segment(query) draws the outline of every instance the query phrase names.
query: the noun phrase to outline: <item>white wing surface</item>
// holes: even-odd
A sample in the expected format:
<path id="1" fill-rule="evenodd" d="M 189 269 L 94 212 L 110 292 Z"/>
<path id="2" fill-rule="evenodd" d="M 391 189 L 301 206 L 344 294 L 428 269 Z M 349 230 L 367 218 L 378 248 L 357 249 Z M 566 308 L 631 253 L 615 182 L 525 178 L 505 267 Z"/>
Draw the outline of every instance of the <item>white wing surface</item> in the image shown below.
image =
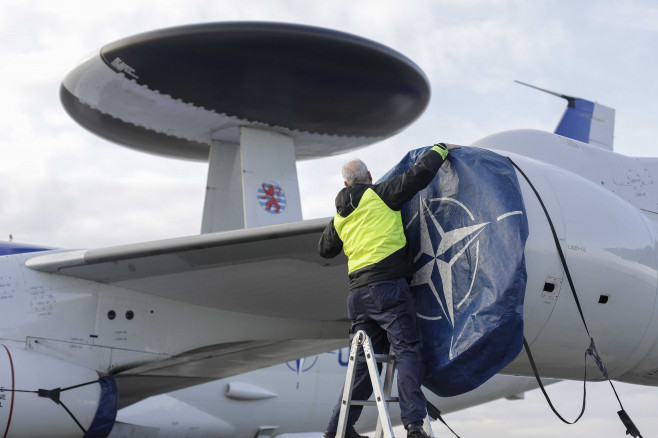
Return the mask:
<path id="1" fill-rule="evenodd" d="M 303 222 L 231 231 L 105 248 L 53 253 L 34 257 L 27 261 L 27 266 L 36 270 L 95 281 L 172 299 L 178 301 L 212 308 L 265 316 L 299 318 L 315 320 L 334 320 L 346 318 L 345 299 L 348 288 L 346 272 L 346 258 L 342 255 L 332 260 L 324 259 L 317 254 L 317 241 L 329 219 L 317 219 Z"/>
<path id="2" fill-rule="evenodd" d="M 317 253 L 317 242 L 329 219 L 318 219 L 295 223 L 215 233 L 106 248 L 43 253 L 27 260 L 26 265 L 34 270 L 98 282 L 173 300 L 182 306 L 190 304 L 220 311 L 216 325 L 217 334 L 200 345 L 194 328 L 177 336 L 184 339 L 180 345 L 154 359 L 135 362 L 111 370 L 117 380 L 123 406 L 148 396 L 219 378 L 230 376 L 342 347 L 347 343 L 346 297 L 348 292 L 346 269 L 347 260 L 343 255 L 331 260 L 322 259 Z"/>

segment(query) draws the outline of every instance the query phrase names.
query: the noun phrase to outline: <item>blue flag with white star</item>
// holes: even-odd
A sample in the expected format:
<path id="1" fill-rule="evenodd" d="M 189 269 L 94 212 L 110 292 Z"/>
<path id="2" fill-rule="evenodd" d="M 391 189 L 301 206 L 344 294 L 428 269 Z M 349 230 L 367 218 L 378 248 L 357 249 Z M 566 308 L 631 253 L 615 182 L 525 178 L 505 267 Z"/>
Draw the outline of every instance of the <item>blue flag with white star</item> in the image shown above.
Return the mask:
<path id="1" fill-rule="evenodd" d="M 528 225 L 521 191 L 514 168 L 507 158 L 487 150 L 463 147 L 452 151 L 432 182 L 403 207 L 402 216 L 415 270 L 411 291 L 415 301 L 423 342 L 423 351 L 426 374 L 423 384 L 439 396 L 452 396 L 464 393 L 481 385 L 516 357 L 522 348 L 523 330 L 523 302 L 527 278 L 525 266 L 524 250 L 528 232 Z M 427 147 L 410 151 L 382 180 L 401 174 L 431 148 Z"/>

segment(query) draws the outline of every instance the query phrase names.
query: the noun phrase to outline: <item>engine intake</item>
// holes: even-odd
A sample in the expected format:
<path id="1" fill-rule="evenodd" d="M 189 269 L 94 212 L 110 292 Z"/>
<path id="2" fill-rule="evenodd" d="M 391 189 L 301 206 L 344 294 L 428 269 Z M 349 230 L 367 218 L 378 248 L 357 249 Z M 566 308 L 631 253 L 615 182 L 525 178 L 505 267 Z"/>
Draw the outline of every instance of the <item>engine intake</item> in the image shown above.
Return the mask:
<path id="1" fill-rule="evenodd" d="M 4 438 L 15 438 L 26 437 L 61 438 L 78 436 L 84 438 L 103 438 L 108 436 L 115 421 L 117 410 L 117 396 L 116 385 L 111 377 L 99 377 L 95 371 L 70 363 L 34 352 L 1 345 L 0 350 L 0 435 Z"/>

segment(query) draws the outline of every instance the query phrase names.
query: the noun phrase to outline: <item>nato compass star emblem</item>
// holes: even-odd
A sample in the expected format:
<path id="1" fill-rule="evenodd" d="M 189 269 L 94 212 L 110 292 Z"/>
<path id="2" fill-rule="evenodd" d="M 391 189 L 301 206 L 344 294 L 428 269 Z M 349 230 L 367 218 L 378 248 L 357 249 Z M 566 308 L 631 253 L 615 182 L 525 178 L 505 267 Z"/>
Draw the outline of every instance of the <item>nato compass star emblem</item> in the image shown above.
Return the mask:
<path id="1" fill-rule="evenodd" d="M 418 317 L 427 320 L 437 320 L 446 319 L 452 328 L 455 325 L 455 313 L 472 295 L 479 262 L 480 250 L 479 236 L 492 222 L 475 223 L 475 216 L 464 204 L 457 200 L 449 197 L 425 199 L 420 195 L 419 200 L 420 204 L 418 213 L 412 217 L 409 223 L 419 217 L 420 248 L 414 259 L 416 270 L 411 286 L 416 290 L 428 288 L 439 306 L 438 311 L 432 314 L 418 313 Z M 437 203 L 450 209 L 449 219 L 459 216 L 459 223 L 469 223 L 462 227 L 448 230 L 439 221 L 432 208 Z M 461 290 L 455 290 L 454 274 L 469 276 L 468 286 L 461 285 Z M 498 222 L 510 216 L 523 214 L 523 211 L 513 211 L 499 216 L 494 220 Z M 441 285 L 438 291 L 436 285 Z"/>
<path id="2" fill-rule="evenodd" d="M 317 355 L 309 361 L 310 358 L 303 358 L 290 362 L 285 363 L 289 369 L 297 373 L 297 378 L 296 389 L 299 389 L 300 378 L 302 373 L 309 371 L 318 361 L 318 357 Z"/>

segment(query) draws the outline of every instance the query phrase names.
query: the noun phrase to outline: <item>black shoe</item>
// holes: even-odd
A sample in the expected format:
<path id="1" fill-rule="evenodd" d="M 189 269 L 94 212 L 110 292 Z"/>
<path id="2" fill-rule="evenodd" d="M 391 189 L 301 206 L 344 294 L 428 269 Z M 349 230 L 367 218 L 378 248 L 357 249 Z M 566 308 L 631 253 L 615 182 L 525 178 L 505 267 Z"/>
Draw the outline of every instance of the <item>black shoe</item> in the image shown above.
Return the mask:
<path id="1" fill-rule="evenodd" d="M 414 423 L 407 425 L 407 438 L 430 438 L 421 425 L 413 424 Z"/>
<path id="2" fill-rule="evenodd" d="M 345 438 L 370 438 L 367 436 L 363 436 L 358 434 L 358 432 L 352 427 L 348 427 L 346 431 Z M 323 438 L 335 438 L 336 436 L 336 432 L 325 431 L 323 435 Z"/>

